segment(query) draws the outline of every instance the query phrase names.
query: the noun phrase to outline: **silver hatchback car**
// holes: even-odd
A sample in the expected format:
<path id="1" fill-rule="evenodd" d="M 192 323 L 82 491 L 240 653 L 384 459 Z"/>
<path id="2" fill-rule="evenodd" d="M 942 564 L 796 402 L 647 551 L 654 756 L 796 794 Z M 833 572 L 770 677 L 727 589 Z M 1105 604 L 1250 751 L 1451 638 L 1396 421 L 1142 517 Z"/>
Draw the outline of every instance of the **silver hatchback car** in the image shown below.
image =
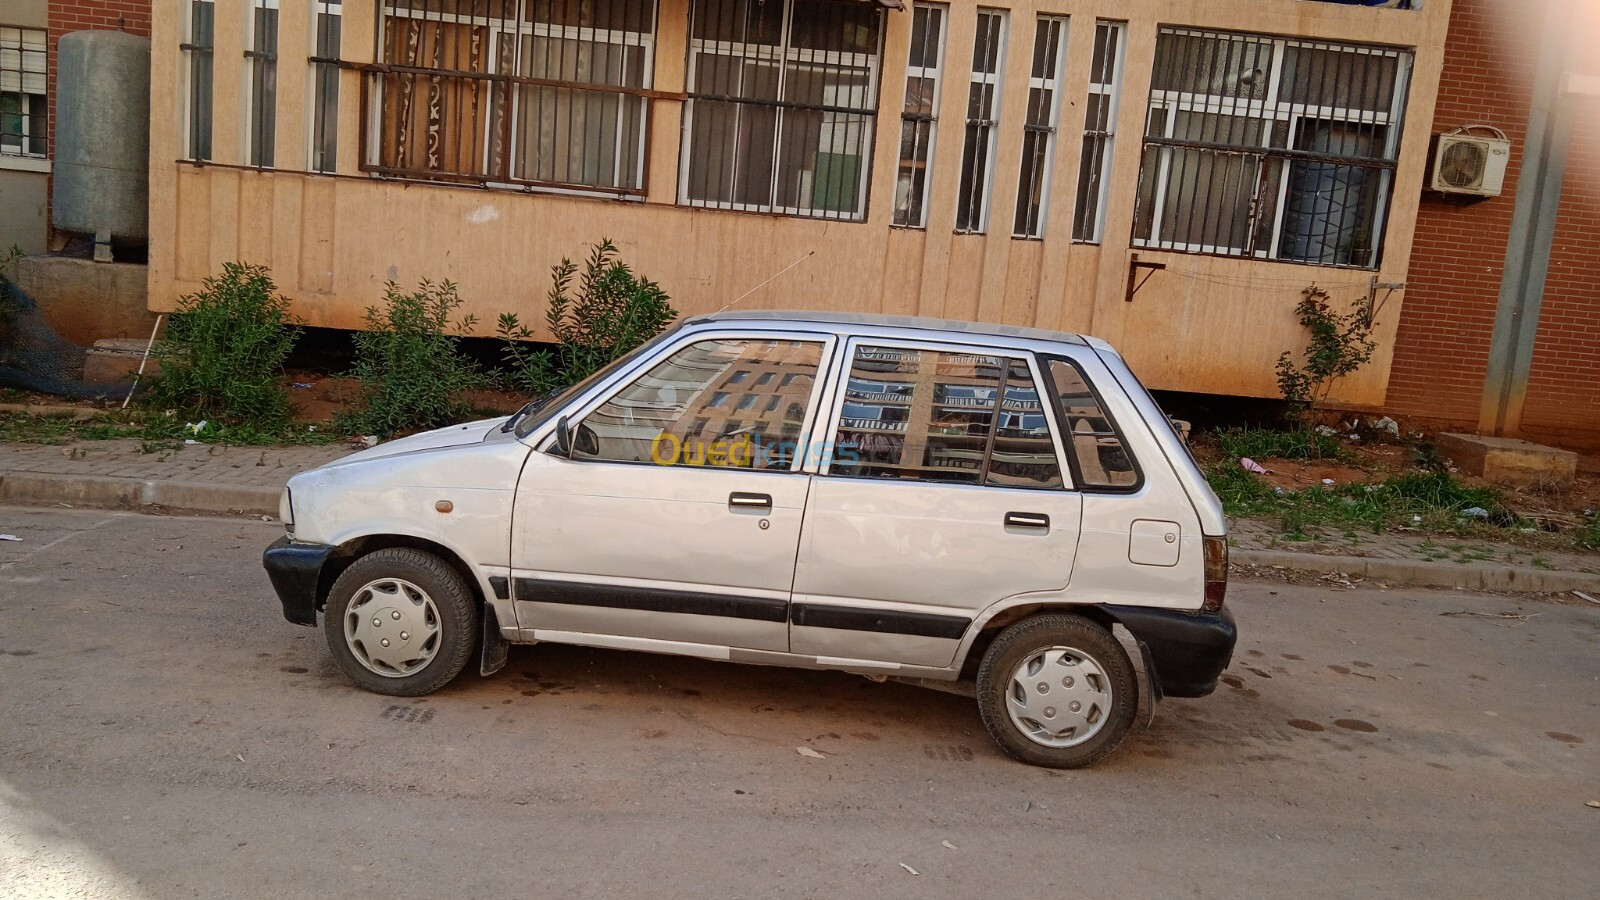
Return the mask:
<path id="1" fill-rule="evenodd" d="M 292 478 L 281 505 L 288 534 L 267 549 L 264 562 L 290 622 L 315 627 L 320 609 L 330 652 L 354 683 L 377 693 L 415 697 L 442 688 L 474 660 L 485 676 L 504 665 L 508 644 L 551 642 L 891 677 L 973 693 L 987 730 L 1007 753 L 1027 763 L 1056 767 L 1086 766 L 1111 753 L 1161 696 L 1198 697 L 1212 692 L 1236 645 L 1235 621 L 1225 607 L 1227 548 L 1222 508 L 1169 422 L 1114 349 L 1097 339 L 1036 330 L 924 319 L 797 313 L 723 314 L 689 319 L 576 386 L 533 402 L 511 417 L 441 429 L 388 443 Z"/>

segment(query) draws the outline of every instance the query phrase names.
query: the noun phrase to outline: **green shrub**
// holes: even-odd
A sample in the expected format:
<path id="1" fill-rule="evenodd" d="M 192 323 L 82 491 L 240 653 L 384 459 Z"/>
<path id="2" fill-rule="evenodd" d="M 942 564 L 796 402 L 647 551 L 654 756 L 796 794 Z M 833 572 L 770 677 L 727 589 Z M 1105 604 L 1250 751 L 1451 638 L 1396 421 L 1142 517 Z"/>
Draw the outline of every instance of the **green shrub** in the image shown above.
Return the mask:
<path id="1" fill-rule="evenodd" d="M 451 321 L 462 302 L 453 283 L 422 281 L 416 292 L 403 293 L 393 281 L 386 284 L 384 307 L 369 307 L 365 315 L 367 330 L 355 334 L 356 360 L 350 375 L 358 380 L 361 409 L 341 420 L 341 426 L 362 434 L 390 435 L 401 429 L 432 427 L 462 418 L 468 411 L 462 394 L 484 382 L 472 362 L 460 353 L 457 339 L 448 333 L 469 331 L 477 320 L 471 315 Z"/>
<path id="2" fill-rule="evenodd" d="M 1312 285 L 1302 291 L 1302 301 L 1295 307 L 1300 322 L 1309 332 L 1308 343 L 1298 364 L 1287 351 L 1280 356 L 1276 367 L 1281 395 L 1295 408 L 1303 409 L 1313 403 L 1326 399 L 1335 381 L 1355 371 L 1370 360 L 1377 345 L 1370 335 L 1374 324 L 1368 311 L 1363 309 L 1342 315 L 1333 311 L 1327 291 Z"/>
<path id="3" fill-rule="evenodd" d="M 578 381 L 660 333 L 678 316 L 667 294 L 654 282 L 637 275 L 619 259 L 616 245 L 607 238 L 591 246 L 581 278 L 576 265 L 568 257 L 552 268 L 553 285 L 549 292 L 545 322 L 558 343 L 553 350 L 533 351 L 524 346 L 534 333 L 513 313 L 503 313 L 499 318 L 497 333 L 506 343 L 504 358 L 509 367 L 508 383 L 512 388 L 538 393 Z M 574 278 L 578 279 L 576 294 L 572 293 Z"/>
<path id="4" fill-rule="evenodd" d="M 288 392 L 282 381 L 283 364 L 300 334 L 285 297 L 279 295 L 266 267 L 236 262 L 224 264 L 222 275 L 206 279 L 201 292 L 181 298 L 168 322 L 166 336 L 152 351 L 162 370 L 150 385 L 149 396 L 154 403 L 197 417 L 232 423 L 249 421 L 258 427 L 271 428 L 287 421 L 292 410 Z"/>

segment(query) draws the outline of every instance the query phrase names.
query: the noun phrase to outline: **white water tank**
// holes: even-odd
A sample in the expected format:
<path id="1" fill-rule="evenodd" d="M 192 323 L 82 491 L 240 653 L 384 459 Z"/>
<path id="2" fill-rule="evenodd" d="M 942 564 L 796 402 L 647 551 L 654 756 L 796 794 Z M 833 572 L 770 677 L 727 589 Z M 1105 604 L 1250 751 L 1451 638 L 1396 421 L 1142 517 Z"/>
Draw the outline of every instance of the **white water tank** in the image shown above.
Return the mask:
<path id="1" fill-rule="evenodd" d="M 151 44 L 148 39 L 118 31 L 92 30 L 69 33 L 60 39 L 57 61 L 56 135 L 52 205 L 53 226 L 58 230 L 97 236 L 140 247 L 148 241 L 148 154 Z"/>

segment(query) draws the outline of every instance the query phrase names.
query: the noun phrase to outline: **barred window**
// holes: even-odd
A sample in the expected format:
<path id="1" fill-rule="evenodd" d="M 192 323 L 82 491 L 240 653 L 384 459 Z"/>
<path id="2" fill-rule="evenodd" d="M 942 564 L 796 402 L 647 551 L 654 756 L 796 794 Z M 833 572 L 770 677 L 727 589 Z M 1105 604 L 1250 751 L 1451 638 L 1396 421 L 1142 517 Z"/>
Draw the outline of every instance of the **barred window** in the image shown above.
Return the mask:
<path id="1" fill-rule="evenodd" d="M 979 8 L 968 91 L 968 106 L 961 172 L 958 188 L 956 231 L 978 233 L 985 231 L 990 203 L 993 160 L 996 141 L 1008 14 L 1004 11 Z"/>
<path id="2" fill-rule="evenodd" d="M 900 226 L 921 227 L 926 226 L 926 207 L 929 170 L 933 157 L 945 44 L 945 25 L 949 8 L 944 4 L 918 3 L 913 6 L 913 18 L 908 61 L 893 223 Z"/>
<path id="3" fill-rule="evenodd" d="M 48 107 L 46 96 L 47 36 L 44 30 L 0 26 L 0 155 L 10 156 L 47 157 Z"/>
<path id="4" fill-rule="evenodd" d="M 680 194 L 691 205 L 847 220 L 865 219 L 867 178 L 875 124 L 884 12 L 878 5 L 841 0 L 693 0 L 688 67 L 688 95 Z"/>
<path id="5" fill-rule="evenodd" d="M 363 167 L 386 174 L 512 186 L 548 186 L 628 196 L 644 194 L 647 120 L 653 72 L 656 8 L 655 0 L 384 0 L 383 69 L 365 88 L 381 92 L 381 113 L 374 157 Z"/>
<path id="6" fill-rule="evenodd" d="M 185 57 L 187 83 L 183 98 L 185 106 L 185 158 L 206 162 L 212 155 L 212 120 L 213 64 L 215 8 L 213 0 L 190 0 L 184 22 L 185 41 L 179 47 Z"/>
<path id="7" fill-rule="evenodd" d="M 278 0 L 253 0 L 249 28 L 248 48 L 244 53 L 247 63 L 249 82 L 247 104 L 249 129 L 248 160 L 251 166 L 272 167 L 275 160 L 276 65 L 278 40 Z"/>
<path id="8" fill-rule="evenodd" d="M 339 78 L 338 60 L 341 52 L 342 2 L 318 0 L 312 4 L 314 52 L 312 59 L 312 98 L 309 157 L 311 171 L 332 172 L 336 170 Z"/>
<path id="9" fill-rule="evenodd" d="M 1123 22 L 1099 21 L 1096 26 L 1089 90 L 1086 98 L 1083 142 L 1075 209 L 1073 241 L 1099 243 L 1102 238 L 1106 192 L 1113 155 L 1116 119 L 1119 106 L 1127 25 Z"/>
<path id="10" fill-rule="evenodd" d="M 1060 106 L 1060 71 L 1064 63 L 1068 26 L 1067 17 L 1042 15 L 1037 18 L 1033 58 L 1028 87 L 1028 97 L 1013 237 L 1040 238 L 1044 235 L 1045 217 Z"/>
<path id="11" fill-rule="evenodd" d="M 1384 220 L 1392 187 L 1412 57 L 1404 50 L 1168 27 L 1161 30 L 1157 41 L 1134 234 L 1135 246 L 1374 269 L 1379 263 Z"/>

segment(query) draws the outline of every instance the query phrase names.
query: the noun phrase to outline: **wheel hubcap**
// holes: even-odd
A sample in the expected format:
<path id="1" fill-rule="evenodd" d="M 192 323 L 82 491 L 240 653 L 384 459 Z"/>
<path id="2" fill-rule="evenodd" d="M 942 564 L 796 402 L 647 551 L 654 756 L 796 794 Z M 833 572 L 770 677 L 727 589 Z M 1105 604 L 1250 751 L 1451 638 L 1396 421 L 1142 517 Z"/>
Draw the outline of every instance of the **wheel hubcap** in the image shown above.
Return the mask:
<path id="1" fill-rule="evenodd" d="M 1097 734 L 1109 717 L 1114 696 L 1103 668 L 1096 660 L 1079 650 L 1058 646 L 1039 650 L 1024 658 L 1014 670 L 1008 682 L 1007 709 L 1013 724 L 1035 743 L 1054 748 L 1072 747 L 1085 742 Z"/>
<path id="2" fill-rule="evenodd" d="M 440 642 L 440 620 L 436 606 L 429 595 L 413 583 L 400 579 L 387 578 L 369 582 L 355 593 L 346 611 L 343 630 L 347 645 L 357 660 L 368 670 L 385 677 L 399 678 L 415 673 L 428 665 L 437 653 Z"/>

